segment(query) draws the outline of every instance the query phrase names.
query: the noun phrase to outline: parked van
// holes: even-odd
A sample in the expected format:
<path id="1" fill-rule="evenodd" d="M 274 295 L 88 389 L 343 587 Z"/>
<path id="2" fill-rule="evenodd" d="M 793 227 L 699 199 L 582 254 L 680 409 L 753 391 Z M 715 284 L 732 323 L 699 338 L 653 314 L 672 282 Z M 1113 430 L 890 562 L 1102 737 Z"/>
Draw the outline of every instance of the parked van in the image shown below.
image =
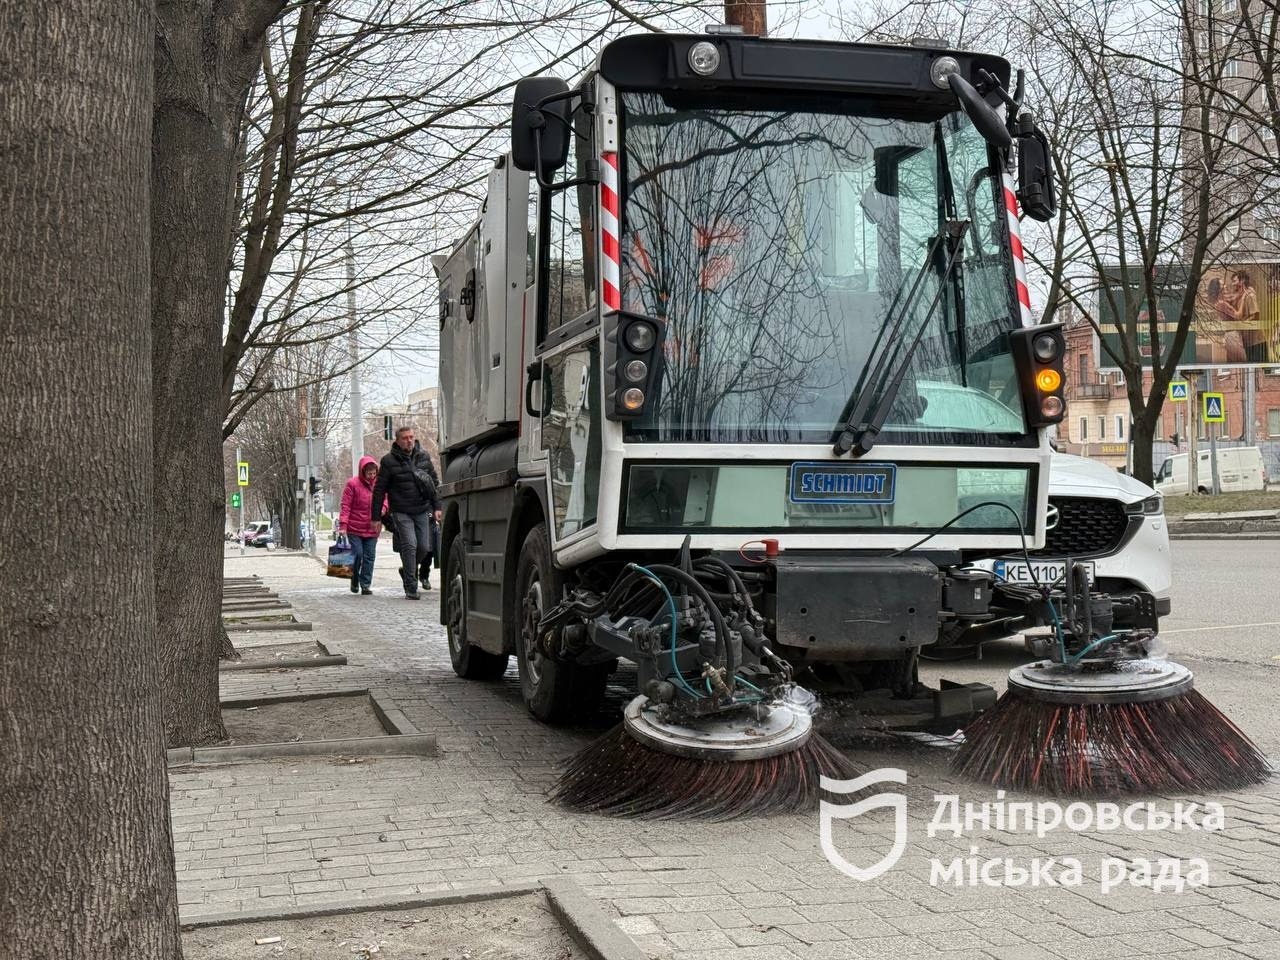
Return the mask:
<path id="1" fill-rule="evenodd" d="M 1266 489 L 1267 477 L 1261 451 L 1256 447 L 1219 448 L 1217 455 L 1220 488 L 1222 492 L 1236 492 Z M 1165 459 L 1155 477 L 1157 490 L 1166 494 L 1188 493 L 1188 453 L 1172 455 Z M 1210 453 L 1207 448 L 1199 448 L 1198 453 L 1197 488 L 1201 494 L 1212 491 L 1212 469 Z"/>

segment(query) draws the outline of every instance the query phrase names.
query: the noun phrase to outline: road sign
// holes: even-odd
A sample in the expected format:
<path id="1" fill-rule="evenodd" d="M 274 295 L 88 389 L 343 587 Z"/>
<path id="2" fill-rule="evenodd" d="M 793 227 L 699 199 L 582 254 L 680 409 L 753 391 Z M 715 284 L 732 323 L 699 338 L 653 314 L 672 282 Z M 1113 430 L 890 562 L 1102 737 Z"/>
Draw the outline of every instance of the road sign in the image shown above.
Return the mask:
<path id="1" fill-rule="evenodd" d="M 1168 400 L 1175 402 L 1184 401 L 1188 400 L 1188 383 L 1185 381 L 1176 380 L 1170 382 L 1168 386 Z"/>
<path id="2" fill-rule="evenodd" d="M 249 485 L 249 461 L 239 461 L 237 464 L 237 482 L 238 486 L 245 487 Z"/>
<path id="3" fill-rule="evenodd" d="M 1214 393 L 1206 392 L 1201 395 L 1203 399 L 1203 418 L 1206 423 L 1221 423 L 1226 421 L 1224 398 L 1223 393 Z"/>
<path id="4" fill-rule="evenodd" d="M 238 491 L 232 493 L 231 496 L 230 504 L 232 508 L 240 508 L 242 499 L 241 495 Z"/>

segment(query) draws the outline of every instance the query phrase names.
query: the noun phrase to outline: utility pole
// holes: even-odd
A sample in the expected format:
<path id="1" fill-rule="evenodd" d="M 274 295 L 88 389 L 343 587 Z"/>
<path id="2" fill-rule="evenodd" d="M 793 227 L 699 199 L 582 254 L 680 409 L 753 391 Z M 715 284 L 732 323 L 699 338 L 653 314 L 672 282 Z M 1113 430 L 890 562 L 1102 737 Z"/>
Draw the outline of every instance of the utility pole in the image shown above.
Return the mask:
<path id="1" fill-rule="evenodd" d="M 1256 405 L 1257 371 L 1253 367 L 1243 370 L 1244 388 L 1244 410 L 1245 426 L 1242 436 L 1246 446 L 1251 446 L 1255 444 L 1256 438 L 1255 422 L 1256 418 Z"/>
<path id="2" fill-rule="evenodd" d="M 725 0 L 725 24 L 733 26 L 740 26 L 746 35 L 763 37 L 767 35 L 767 13 L 765 0 Z"/>
<path id="3" fill-rule="evenodd" d="M 347 321 L 349 326 L 350 372 L 351 462 L 352 476 L 359 474 L 359 462 L 363 455 L 363 420 L 361 386 L 359 366 L 359 343 L 357 330 L 354 251 L 351 220 L 348 216 L 346 224 L 345 254 L 347 289 Z"/>
<path id="4" fill-rule="evenodd" d="M 1188 493 L 1193 495 L 1198 492 L 1198 444 L 1199 422 L 1199 398 L 1198 394 L 1199 380 L 1198 371 L 1184 371 L 1188 386 L 1187 412 L 1188 418 L 1188 428 L 1187 432 L 1188 442 Z"/>
<path id="5" fill-rule="evenodd" d="M 244 490 L 240 490 L 240 524 L 237 534 L 237 538 L 240 542 L 240 554 L 242 558 L 245 554 L 245 546 L 244 539 L 242 535 L 245 528 L 245 522 L 244 517 L 245 509 L 244 502 L 246 498 Z M 239 464 L 242 460 L 242 453 L 241 448 L 237 445 L 236 452 L 236 467 L 238 476 Z"/>

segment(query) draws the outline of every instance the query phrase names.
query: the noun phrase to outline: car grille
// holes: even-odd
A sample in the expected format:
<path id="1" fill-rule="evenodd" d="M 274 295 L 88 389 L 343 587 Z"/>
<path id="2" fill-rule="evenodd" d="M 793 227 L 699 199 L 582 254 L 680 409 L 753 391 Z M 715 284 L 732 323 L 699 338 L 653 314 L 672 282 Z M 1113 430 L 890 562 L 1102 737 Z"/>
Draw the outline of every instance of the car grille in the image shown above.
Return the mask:
<path id="1" fill-rule="evenodd" d="M 1059 520 L 1055 527 L 1047 531 L 1046 544 L 1042 550 L 1034 551 L 1033 555 L 1048 557 L 1074 557 L 1112 553 L 1123 541 L 1128 524 L 1127 517 L 1120 502 L 1112 499 L 1073 497 L 1049 497 L 1049 504 L 1059 509 Z"/>

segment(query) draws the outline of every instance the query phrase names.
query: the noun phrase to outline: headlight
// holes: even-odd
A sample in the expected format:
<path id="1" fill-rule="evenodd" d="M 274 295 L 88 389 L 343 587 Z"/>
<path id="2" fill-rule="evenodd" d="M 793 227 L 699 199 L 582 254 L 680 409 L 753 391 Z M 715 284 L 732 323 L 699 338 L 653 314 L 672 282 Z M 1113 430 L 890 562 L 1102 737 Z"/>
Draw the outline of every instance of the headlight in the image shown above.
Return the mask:
<path id="1" fill-rule="evenodd" d="M 1125 513 L 1131 515 L 1138 515 L 1157 516 L 1163 514 L 1163 495 L 1156 494 L 1143 500 L 1125 505 Z"/>
<path id="2" fill-rule="evenodd" d="M 699 41 L 690 48 L 688 55 L 688 62 L 692 70 L 702 76 L 708 76 L 716 72 L 720 64 L 720 54 L 718 48 L 713 44 L 707 41 Z"/>

